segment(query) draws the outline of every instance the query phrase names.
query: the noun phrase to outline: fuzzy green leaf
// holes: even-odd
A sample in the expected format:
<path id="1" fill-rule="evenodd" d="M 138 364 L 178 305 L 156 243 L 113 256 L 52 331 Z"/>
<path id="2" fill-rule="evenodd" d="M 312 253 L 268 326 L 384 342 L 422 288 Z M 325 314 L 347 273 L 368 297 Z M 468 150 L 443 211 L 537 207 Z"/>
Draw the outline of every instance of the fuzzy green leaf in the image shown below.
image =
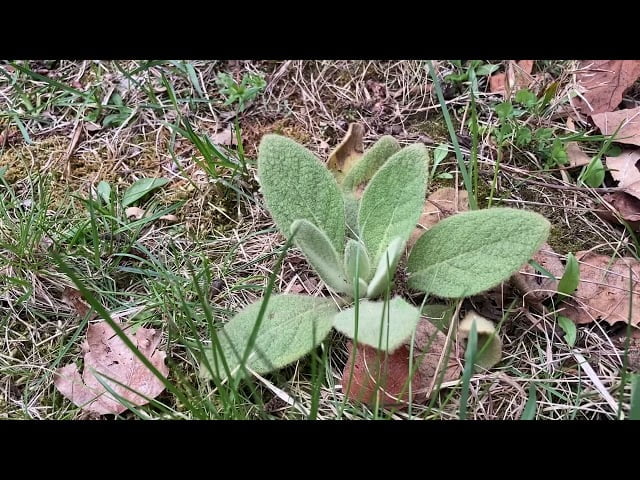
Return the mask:
<path id="1" fill-rule="evenodd" d="M 137 181 L 126 190 L 123 196 L 121 204 L 123 208 L 132 204 L 152 191 L 164 185 L 170 181 L 165 178 L 144 178 Z"/>
<path id="2" fill-rule="evenodd" d="M 411 336 L 417 325 L 420 318 L 420 310 L 397 297 L 387 302 L 373 302 L 366 300 L 361 300 L 359 304 L 357 334 L 357 342 L 385 351 L 393 351 L 399 347 Z M 356 339 L 356 329 L 355 306 L 338 313 L 335 317 L 334 327 L 339 331 L 352 339 Z"/>
<path id="3" fill-rule="evenodd" d="M 307 354 L 325 338 L 331 329 L 336 310 L 334 303 L 330 300 L 308 296 L 288 295 L 274 295 L 270 298 L 254 344 L 246 364 L 247 367 L 259 373 L 266 373 L 283 367 L 297 360 Z M 258 302 L 248 306 L 231 319 L 218 334 L 222 350 L 214 353 L 210 348 L 205 354 L 215 376 L 222 381 L 227 377 L 222 361 L 222 354 L 233 376 L 239 375 L 242 369 L 238 369 L 259 314 L 262 303 Z M 201 377 L 211 378 L 211 373 L 203 361 L 200 370 Z"/>
<path id="4" fill-rule="evenodd" d="M 308 261 L 314 268 L 323 281 L 336 292 L 352 294 L 351 282 L 347 280 L 343 269 L 343 265 L 335 249 L 327 235 L 307 220 L 297 220 L 292 223 L 291 230 L 295 233 L 294 242 L 303 252 Z"/>
<path id="5" fill-rule="evenodd" d="M 267 206 L 280 230 L 286 235 L 290 235 L 292 223 L 298 219 L 304 219 L 315 225 L 326 234 L 337 251 L 341 252 L 344 247 L 345 221 L 345 210 L 343 197 L 333 176 L 310 151 L 292 140 L 278 135 L 265 135 L 260 143 L 258 159 L 258 174 Z"/>
<path id="6" fill-rule="evenodd" d="M 347 236 L 354 239 L 358 237 L 358 225 L 357 220 L 358 212 L 360 204 L 360 200 L 354 194 L 349 192 L 345 192 L 343 197 L 345 208 L 345 216 L 347 231 Z"/>
<path id="7" fill-rule="evenodd" d="M 564 273 L 557 286 L 557 291 L 560 295 L 562 297 L 566 295 L 571 295 L 578 287 L 580 279 L 580 271 L 578 261 L 572 253 L 568 253 L 567 259 Z"/>
<path id="8" fill-rule="evenodd" d="M 415 227 L 421 213 L 424 200 L 428 174 L 427 170 L 429 157 L 426 147 L 420 143 L 399 150 L 377 172 L 363 193 L 358 214 L 358 222 L 360 235 L 369 253 L 373 264 L 377 264 L 393 238 L 399 237 L 406 241 Z"/>
<path id="9" fill-rule="evenodd" d="M 396 237 L 390 243 L 385 253 L 380 259 L 374 275 L 369 284 L 366 297 L 370 298 L 374 298 L 384 293 L 386 289 L 387 284 L 393 280 L 397 265 L 405 246 L 406 242 L 401 237 Z"/>
<path id="10" fill-rule="evenodd" d="M 394 154 L 400 150 L 400 146 L 396 140 L 390 136 L 383 136 L 369 149 L 365 153 L 356 165 L 351 169 L 342 182 L 342 187 L 346 190 L 350 191 L 355 189 L 371 180 L 380 167 Z"/>
<path id="11" fill-rule="evenodd" d="M 508 208 L 495 208 L 461 213 L 443 220 L 427 231 L 418 239 L 409 257 L 407 264 L 409 275 L 408 285 L 412 288 L 443 297 L 456 298 L 477 294 L 495 286 L 508 278 L 533 256 L 548 236 L 550 224 L 544 217 L 536 213 Z"/>
<path id="12" fill-rule="evenodd" d="M 349 239 L 345 248 L 344 263 L 344 269 L 348 280 L 351 282 L 356 278 L 368 279 L 370 270 L 370 261 L 363 244 L 353 239 Z"/>

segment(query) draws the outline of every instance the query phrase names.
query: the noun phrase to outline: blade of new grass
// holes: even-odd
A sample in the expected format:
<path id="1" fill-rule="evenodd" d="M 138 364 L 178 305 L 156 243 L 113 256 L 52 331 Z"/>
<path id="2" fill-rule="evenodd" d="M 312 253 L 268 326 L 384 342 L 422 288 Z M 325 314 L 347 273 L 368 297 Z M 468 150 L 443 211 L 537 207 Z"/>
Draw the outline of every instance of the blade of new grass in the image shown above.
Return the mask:
<path id="1" fill-rule="evenodd" d="M 473 185 L 464 161 L 460 147 L 442 91 L 439 80 L 435 72 L 432 62 L 428 59 L 427 64 L 441 108 L 454 149 L 458 166 L 462 175 L 465 188 L 469 193 L 469 206 L 471 210 L 478 209 L 476 195 L 473 189 Z"/>

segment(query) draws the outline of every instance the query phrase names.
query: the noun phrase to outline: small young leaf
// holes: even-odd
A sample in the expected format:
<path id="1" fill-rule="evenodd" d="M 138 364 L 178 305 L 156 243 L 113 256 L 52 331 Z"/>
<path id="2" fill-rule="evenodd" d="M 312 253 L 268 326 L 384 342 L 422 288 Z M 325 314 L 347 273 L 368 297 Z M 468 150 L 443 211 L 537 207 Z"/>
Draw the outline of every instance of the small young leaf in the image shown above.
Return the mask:
<path id="1" fill-rule="evenodd" d="M 384 293 L 388 282 L 392 281 L 396 270 L 397 265 L 405 246 L 406 242 L 400 237 L 396 237 L 390 243 L 384 255 L 382 255 L 378 263 L 374 276 L 370 281 L 366 296 L 369 298 L 375 298 Z"/>
<path id="2" fill-rule="evenodd" d="M 570 295 L 577 289 L 580 279 L 580 271 L 578 261 L 572 253 L 567 254 L 567 260 L 564 273 L 558 284 L 557 289 L 558 292 L 561 296 Z"/>
<path id="3" fill-rule="evenodd" d="M 564 165 L 569 163 L 568 155 L 566 149 L 565 144 L 560 140 L 555 140 L 552 145 L 551 152 L 551 159 L 554 165 Z"/>
<path id="4" fill-rule="evenodd" d="M 370 261 L 364 245 L 356 240 L 352 239 L 349 239 L 345 248 L 344 263 L 344 268 L 348 281 L 352 282 L 354 278 L 368 279 L 370 270 Z"/>
<path id="5" fill-rule="evenodd" d="M 304 219 L 315 225 L 326 234 L 337 251 L 343 251 L 345 228 L 345 209 L 343 197 L 333 176 L 310 151 L 292 140 L 281 136 L 271 134 L 264 136 L 259 146 L 258 167 L 258 174 L 267 206 L 280 230 L 286 235 L 290 235 L 292 223 L 298 219 Z"/>
<path id="6" fill-rule="evenodd" d="M 522 89 L 517 92 L 515 96 L 515 101 L 528 108 L 529 108 L 535 105 L 537 101 L 537 98 L 534 93 L 526 89 Z"/>
<path id="7" fill-rule="evenodd" d="M 448 153 L 449 149 L 447 144 L 439 144 L 434 150 L 434 155 L 433 168 L 435 169 L 446 157 Z"/>
<path id="8" fill-rule="evenodd" d="M 505 119 L 513 114 L 513 106 L 511 102 L 507 101 L 496 105 L 495 110 L 497 114 L 501 119 Z"/>
<path id="9" fill-rule="evenodd" d="M 122 199 L 122 207 L 126 207 L 132 204 L 152 191 L 168 183 L 170 181 L 165 178 L 144 178 L 137 181 L 126 190 Z"/>
<path id="10" fill-rule="evenodd" d="M 499 65 L 495 64 L 483 64 L 478 67 L 475 71 L 476 75 L 479 76 L 486 76 L 491 74 L 496 71 L 499 67 Z"/>
<path id="11" fill-rule="evenodd" d="M 429 156 L 426 147 L 420 143 L 405 148 L 393 155 L 375 175 L 363 193 L 358 214 L 359 231 L 373 264 L 377 264 L 393 238 L 398 236 L 405 242 L 414 230 L 423 207 L 428 173 L 427 172 Z"/>
<path id="12" fill-rule="evenodd" d="M 531 130 L 527 127 L 521 127 L 517 129 L 515 140 L 517 145 L 523 147 L 527 145 L 531 142 L 532 138 L 532 134 Z"/>
<path id="13" fill-rule="evenodd" d="M 470 311 L 459 324 L 459 332 L 460 338 L 468 338 L 471 332 L 472 324 L 475 324 L 478 338 L 478 345 L 477 352 L 475 356 L 475 364 L 482 369 L 489 369 L 496 365 L 501 359 L 502 351 L 502 343 L 500 339 L 496 334 L 496 330 L 494 324 L 490 321 L 479 315 L 476 312 Z"/>
<path id="14" fill-rule="evenodd" d="M 246 364 L 247 367 L 259 373 L 266 373 L 285 366 L 307 354 L 325 338 L 331 329 L 336 310 L 334 303 L 330 300 L 308 296 L 288 295 L 273 295 L 270 299 Z M 258 302 L 248 306 L 231 319 L 217 334 L 223 351 L 206 350 L 205 354 L 214 375 L 222 380 L 227 377 L 222 361 L 223 355 L 232 374 L 239 376 L 242 369 L 238 369 L 262 305 Z M 200 375 L 205 378 L 211 378 L 211 373 L 203 361 L 200 370 Z"/>
<path id="15" fill-rule="evenodd" d="M 102 199 L 105 204 L 109 205 L 111 202 L 111 188 L 109 184 L 105 181 L 100 181 L 97 187 L 97 192 L 98 196 Z"/>
<path id="16" fill-rule="evenodd" d="M 535 386 L 532 382 L 529 387 L 528 398 L 520 418 L 520 420 L 534 420 L 536 412 L 536 390 Z"/>
<path id="17" fill-rule="evenodd" d="M 557 318 L 558 324 L 565 334 L 564 337 L 570 347 L 574 347 L 577 336 L 577 329 L 575 324 L 572 320 L 567 317 L 559 315 Z"/>
<path id="18" fill-rule="evenodd" d="M 600 157 L 594 157 L 588 165 L 584 167 L 579 177 L 579 180 L 586 185 L 590 187 L 595 188 L 599 187 L 603 183 L 605 176 L 605 170 L 602 162 Z"/>
<path id="19" fill-rule="evenodd" d="M 397 297 L 387 302 L 373 302 L 366 300 L 361 300 L 359 304 L 357 334 L 357 342 L 371 346 L 377 349 L 391 352 L 401 346 L 405 340 L 411 336 L 417 325 L 420 318 L 420 310 Z M 339 331 L 352 339 L 356 339 L 356 329 L 355 306 L 338 313 L 335 317 L 334 327 Z"/>
<path id="20" fill-rule="evenodd" d="M 310 263 L 324 282 L 335 291 L 341 293 L 352 293 L 352 289 L 350 283 L 347 279 L 344 272 L 342 263 L 335 249 L 327 235 L 307 220 L 297 220 L 292 223 L 291 229 L 293 234 L 295 232 L 294 242 L 303 252 Z"/>
<path id="21" fill-rule="evenodd" d="M 394 154 L 401 149 L 398 143 L 392 136 L 383 136 L 372 146 L 367 150 L 359 161 L 347 174 L 343 180 L 342 186 L 345 190 L 350 191 L 354 190 L 371 180 L 375 174 L 386 161 Z"/>
<path id="22" fill-rule="evenodd" d="M 550 225 L 546 219 L 537 213 L 508 208 L 493 208 L 461 213 L 442 220 L 420 237 L 411 252 L 407 264 L 409 275 L 408 283 L 410 287 L 443 297 L 456 298 L 477 294 L 495 286 L 508 278 L 533 256 L 548 236 Z"/>

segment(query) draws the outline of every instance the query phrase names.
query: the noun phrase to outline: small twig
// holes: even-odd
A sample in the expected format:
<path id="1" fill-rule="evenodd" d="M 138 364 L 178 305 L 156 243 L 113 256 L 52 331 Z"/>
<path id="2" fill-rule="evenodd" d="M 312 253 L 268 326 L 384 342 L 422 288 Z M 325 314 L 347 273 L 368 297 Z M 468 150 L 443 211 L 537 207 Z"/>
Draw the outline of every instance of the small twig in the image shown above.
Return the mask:
<path id="1" fill-rule="evenodd" d="M 609 193 L 621 191 L 626 193 L 628 189 L 621 187 L 601 187 L 597 188 L 587 187 L 582 187 L 567 185 L 556 185 L 530 180 L 525 180 L 525 182 L 531 184 L 554 189 L 566 190 L 579 191 L 592 191 L 605 193 Z"/>

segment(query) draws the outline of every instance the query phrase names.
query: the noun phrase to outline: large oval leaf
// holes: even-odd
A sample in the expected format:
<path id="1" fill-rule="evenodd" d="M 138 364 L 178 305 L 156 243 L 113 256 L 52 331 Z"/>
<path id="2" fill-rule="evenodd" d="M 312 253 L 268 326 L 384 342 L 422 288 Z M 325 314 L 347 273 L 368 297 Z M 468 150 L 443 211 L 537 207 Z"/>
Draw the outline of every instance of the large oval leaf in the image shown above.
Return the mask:
<path id="1" fill-rule="evenodd" d="M 272 295 L 269 301 L 248 359 L 245 366 L 259 373 L 266 373 L 285 366 L 307 354 L 325 338 L 331 329 L 336 310 L 335 304 L 330 300 L 308 296 L 288 295 Z M 248 306 L 229 321 L 222 330 L 217 332 L 222 349 L 215 354 L 211 349 L 204 353 L 213 372 L 211 372 L 204 361 L 200 367 L 201 377 L 210 378 L 212 373 L 221 380 L 227 377 L 222 361 L 223 356 L 233 376 L 240 375 L 242 370 L 239 366 L 259 314 L 262 303 L 258 302 Z"/>
<path id="2" fill-rule="evenodd" d="M 370 255 L 371 263 L 377 265 L 393 237 L 400 237 L 404 243 L 414 229 L 421 213 L 424 200 L 427 180 L 428 154 L 426 147 L 420 143 L 405 148 L 390 157 L 375 175 L 363 193 L 358 214 L 358 222 L 360 235 Z"/>
<path id="3" fill-rule="evenodd" d="M 278 135 L 265 135 L 260 143 L 258 161 L 258 174 L 267 206 L 274 220 L 284 235 L 289 236 L 291 231 L 291 224 L 298 219 L 304 219 L 315 225 L 327 235 L 338 252 L 342 252 L 344 247 L 345 221 L 345 210 L 343 197 L 335 180 L 331 174 L 310 151 L 292 140 Z"/>
<path id="4" fill-rule="evenodd" d="M 409 274 L 408 283 L 410 287 L 442 297 L 457 298 L 476 294 L 493 287 L 508 278 L 533 256 L 548 236 L 550 225 L 546 219 L 537 213 L 508 208 L 495 208 L 461 213 L 441 221 L 422 235 L 415 245 L 408 259 L 407 267 Z"/>
<path id="5" fill-rule="evenodd" d="M 388 302 L 374 302 L 366 300 L 360 300 L 358 311 L 357 342 L 385 351 L 393 351 L 399 347 L 411 336 L 417 325 L 420 318 L 420 310 L 409 304 L 400 297 L 396 297 Z M 335 316 L 334 328 L 352 339 L 356 339 L 356 318 L 355 306 L 341 312 Z"/>

